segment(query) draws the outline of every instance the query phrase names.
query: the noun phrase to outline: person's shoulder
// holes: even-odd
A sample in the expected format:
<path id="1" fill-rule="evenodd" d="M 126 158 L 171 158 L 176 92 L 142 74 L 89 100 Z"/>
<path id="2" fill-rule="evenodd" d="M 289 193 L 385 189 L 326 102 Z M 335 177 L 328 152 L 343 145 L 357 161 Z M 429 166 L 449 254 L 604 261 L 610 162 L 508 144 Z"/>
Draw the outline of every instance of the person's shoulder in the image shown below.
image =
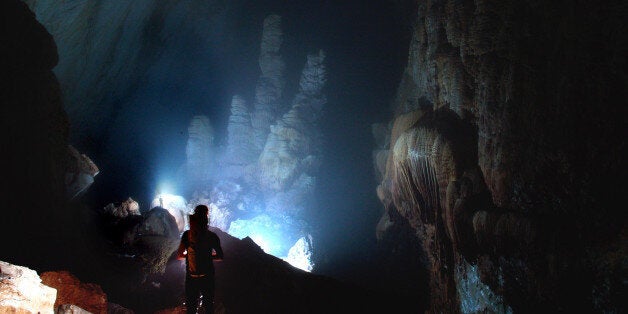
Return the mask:
<path id="1" fill-rule="evenodd" d="M 207 234 L 213 237 L 214 236 L 218 237 L 216 236 L 218 235 L 214 232 L 208 229 L 207 230 Z"/>
<path id="2" fill-rule="evenodd" d="M 218 240 L 218 235 L 214 232 L 208 229 L 207 232 L 208 230 L 208 235 L 213 238 L 217 238 Z"/>

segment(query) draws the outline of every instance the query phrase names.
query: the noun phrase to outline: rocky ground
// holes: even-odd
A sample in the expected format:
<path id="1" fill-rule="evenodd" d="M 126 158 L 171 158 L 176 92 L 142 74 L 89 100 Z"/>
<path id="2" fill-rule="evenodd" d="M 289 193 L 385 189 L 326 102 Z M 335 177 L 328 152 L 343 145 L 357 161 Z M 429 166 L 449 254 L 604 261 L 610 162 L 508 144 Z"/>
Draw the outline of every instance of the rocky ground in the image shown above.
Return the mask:
<path id="1" fill-rule="evenodd" d="M 230 236 L 218 229 L 211 229 L 218 234 L 225 253 L 225 259 L 216 263 L 216 288 L 215 305 L 217 313 L 314 313 L 379 312 L 412 313 L 416 310 L 407 299 L 395 298 L 384 291 L 369 291 L 327 277 L 311 274 L 293 267 L 286 262 L 273 256 L 266 254 L 249 237 L 242 240 Z M 40 277 L 32 270 L 2 262 L 2 280 L 0 284 L 0 311 L 51 312 L 55 309 L 61 313 L 79 313 L 83 310 L 95 313 L 180 313 L 184 311 L 184 262 L 176 260 L 172 254 L 163 273 L 148 275 L 141 281 L 127 277 L 131 272 L 117 272 L 118 268 L 112 265 L 102 269 L 100 274 L 92 277 L 109 277 L 109 281 L 102 281 L 102 285 L 86 283 L 67 271 L 43 272 Z M 10 301 L 18 295 L 23 301 L 16 303 Z M 35 287 L 48 293 L 38 293 L 29 287 Z M 119 260 L 125 257 L 115 257 Z M 26 286 L 28 291 L 22 290 Z"/>

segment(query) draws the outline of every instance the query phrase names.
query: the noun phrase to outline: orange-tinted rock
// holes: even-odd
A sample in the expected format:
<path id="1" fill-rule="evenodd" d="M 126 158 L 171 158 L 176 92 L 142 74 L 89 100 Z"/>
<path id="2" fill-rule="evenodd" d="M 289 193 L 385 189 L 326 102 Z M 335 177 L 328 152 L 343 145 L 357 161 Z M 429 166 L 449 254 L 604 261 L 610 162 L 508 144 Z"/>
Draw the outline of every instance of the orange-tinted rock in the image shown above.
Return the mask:
<path id="1" fill-rule="evenodd" d="M 58 290 L 55 308 L 61 305 L 68 304 L 72 304 L 92 313 L 98 314 L 107 313 L 107 296 L 103 291 L 100 286 L 92 283 L 82 283 L 77 277 L 66 271 L 55 271 L 51 272 L 46 272 L 42 274 L 42 282 L 47 285 Z"/>

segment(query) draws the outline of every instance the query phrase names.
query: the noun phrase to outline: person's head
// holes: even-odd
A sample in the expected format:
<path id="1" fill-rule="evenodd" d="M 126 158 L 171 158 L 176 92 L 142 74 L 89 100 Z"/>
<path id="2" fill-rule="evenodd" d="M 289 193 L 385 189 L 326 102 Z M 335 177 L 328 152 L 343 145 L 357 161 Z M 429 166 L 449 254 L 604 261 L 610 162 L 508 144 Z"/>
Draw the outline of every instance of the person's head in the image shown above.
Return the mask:
<path id="1" fill-rule="evenodd" d="M 198 215 L 208 217 L 209 210 L 207 206 L 205 205 L 197 205 L 194 210 L 194 215 Z"/>
<path id="2" fill-rule="evenodd" d="M 205 205 L 199 205 L 195 207 L 193 216 L 198 220 L 199 225 L 200 225 L 206 228 L 209 222 L 209 210 L 207 206 Z"/>

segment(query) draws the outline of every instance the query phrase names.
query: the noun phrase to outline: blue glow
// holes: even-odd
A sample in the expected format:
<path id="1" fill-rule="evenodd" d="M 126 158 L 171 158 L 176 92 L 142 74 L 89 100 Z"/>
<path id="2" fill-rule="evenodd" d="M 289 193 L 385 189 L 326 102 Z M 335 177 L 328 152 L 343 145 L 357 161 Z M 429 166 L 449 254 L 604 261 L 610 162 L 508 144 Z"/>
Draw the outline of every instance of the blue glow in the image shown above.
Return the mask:
<path id="1" fill-rule="evenodd" d="M 173 187 L 169 182 L 163 181 L 159 183 L 157 187 L 157 194 L 160 195 L 170 195 L 175 193 L 175 191 Z"/>
<path id="2" fill-rule="evenodd" d="M 279 257 L 287 255 L 289 247 L 286 244 L 284 240 L 288 238 L 280 223 L 277 223 L 267 215 L 260 215 L 248 220 L 239 219 L 231 222 L 228 232 L 231 235 L 242 239 L 248 236 L 267 253 Z"/>

